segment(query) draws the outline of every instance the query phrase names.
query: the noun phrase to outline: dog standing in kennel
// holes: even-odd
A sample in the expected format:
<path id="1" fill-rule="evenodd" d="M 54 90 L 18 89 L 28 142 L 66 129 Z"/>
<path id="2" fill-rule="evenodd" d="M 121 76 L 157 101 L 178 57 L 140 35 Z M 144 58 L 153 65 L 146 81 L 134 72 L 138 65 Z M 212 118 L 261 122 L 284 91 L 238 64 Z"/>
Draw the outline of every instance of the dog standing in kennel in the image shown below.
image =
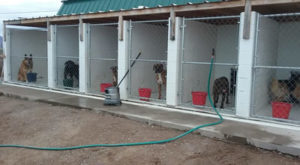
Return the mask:
<path id="1" fill-rule="evenodd" d="M 156 75 L 156 81 L 158 85 L 158 99 L 161 99 L 162 95 L 161 93 L 162 87 L 163 84 L 165 87 L 166 83 L 166 75 L 167 73 L 165 69 L 164 68 L 163 64 L 154 64 L 153 69 Z"/>

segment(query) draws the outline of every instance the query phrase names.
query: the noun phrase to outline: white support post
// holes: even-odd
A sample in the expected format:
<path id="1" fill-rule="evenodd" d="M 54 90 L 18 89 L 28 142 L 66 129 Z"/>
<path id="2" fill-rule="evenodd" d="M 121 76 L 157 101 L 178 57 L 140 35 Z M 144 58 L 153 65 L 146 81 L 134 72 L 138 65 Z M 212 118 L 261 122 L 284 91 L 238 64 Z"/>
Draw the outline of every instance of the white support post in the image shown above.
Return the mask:
<path id="1" fill-rule="evenodd" d="M 129 38 L 130 25 L 129 21 L 123 21 L 123 34 L 123 40 L 118 40 L 118 81 L 120 82 L 123 77 L 126 73 L 129 67 L 128 61 L 129 61 Z M 127 76 L 120 85 L 119 87 L 120 89 L 120 98 L 123 100 L 128 98 L 128 88 L 129 76 Z M 122 29 L 121 27 L 120 27 L 117 28 L 120 30 Z M 121 25 L 120 23 L 119 26 Z"/>
<path id="2" fill-rule="evenodd" d="M 51 40 L 48 39 L 47 41 L 48 47 L 47 49 L 48 53 L 47 52 L 48 60 L 48 87 L 51 88 L 55 88 L 57 83 L 57 77 L 56 54 L 56 25 L 50 25 L 50 30 Z"/>
<path id="3" fill-rule="evenodd" d="M 87 93 L 88 81 L 88 65 L 89 47 L 89 43 L 90 25 L 85 23 L 83 23 L 83 26 L 79 26 L 79 35 L 80 36 L 81 36 L 82 35 L 83 39 L 82 41 L 80 38 L 81 37 L 79 37 L 79 91 L 82 93 Z M 83 28 L 81 31 L 80 28 Z M 83 34 L 80 34 L 82 32 Z"/>
<path id="4" fill-rule="evenodd" d="M 10 29 L 5 29 L 7 30 L 4 30 L 6 34 L 3 34 L 7 37 L 6 38 L 3 42 L 4 54 L 6 56 L 3 61 L 3 69 L 4 77 L 4 81 L 9 82 L 7 81 L 11 81 L 11 48 L 10 50 L 11 44 L 11 36 Z"/>
<path id="5" fill-rule="evenodd" d="M 240 29 L 239 38 L 239 68 L 237 78 L 237 86 L 236 115 L 245 118 L 249 118 L 251 113 L 251 96 L 252 92 L 253 64 L 255 54 L 256 44 L 257 19 L 258 14 L 256 12 L 252 12 L 251 14 L 250 33 L 249 39 L 245 39 L 243 38 L 244 22 L 244 18 L 245 14 L 241 13 Z"/>
<path id="6" fill-rule="evenodd" d="M 167 105 L 172 106 L 177 106 L 179 102 L 179 77 L 180 67 L 181 43 L 182 37 L 181 30 L 183 19 L 178 17 L 176 17 L 175 32 L 175 40 L 172 40 L 169 36 L 168 39 L 168 45 L 167 72 L 167 84 L 166 97 L 166 101 Z M 168 37 L 172 31 L 171 29 L 174 28 L 170 22 L 169 25 L 169 33 Z"/>

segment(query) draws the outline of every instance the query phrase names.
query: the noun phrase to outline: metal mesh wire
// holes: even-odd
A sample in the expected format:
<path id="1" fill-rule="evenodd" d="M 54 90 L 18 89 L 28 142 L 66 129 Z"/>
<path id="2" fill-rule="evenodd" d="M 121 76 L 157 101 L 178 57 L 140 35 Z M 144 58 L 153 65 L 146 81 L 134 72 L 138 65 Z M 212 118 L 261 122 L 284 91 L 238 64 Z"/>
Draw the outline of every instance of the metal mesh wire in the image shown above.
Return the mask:
<path id="1" fill-rule="evenodd" d="M 130 69 L 129 76 L 129 92 L 130 98 L 137 99 L 144 101 L 165 102 L 166 98 L 166 91 L 167 57 L 168 29 L 168 23 L 167 19 L 162 21 L 147 21 L 131 22 L 130 33 L 130 53 L 129 64 L 133 63 L 137 55 L 141 52 L 140 58 L 136 61 L 134 66 Z M 151 93 L 147 92 L 151 90 Z"/>
<path id="2" fill-rule="evenodd" d="M 300 28 L 300 14 L 279 14 L 275 15 L 260 15 L 257 27 L 257 42 L 254 69 L 253 87 L 252 108 L 252 116 L 278 120 L 290 120 L 291 122 L 300 121 L 300 109 L 299 105 L 300 97 L 300 66 L 299 62 Z"/>
<path id="3" fill-rule="evenodd" d="M 181 74 L 181 79 L 180 102 L 182 106 L 193 107 L 210 108 L 210 105 L 206 96 L 202 96 L 203 92 L 207 94 L 207 81 L 209 70 L 210 61 L 212 53 L 212 49 L 215 49 L 215 60 L 211 86 L 211 95 L 214 99 L 216 106 L 224 112 L 233 113 L 235 109 L 236 78 L 238 67 L 238 48 L 239 16 L 231 16 L 229 17 L 219 17 L 197 18 L 188 18 L 184 19 L 184 24 L 182 28 L 183 37 L 182 38 L 182 49 Z"/>
<path id="4" fill-rule="evenodd" d="M 57 26 L 56 45 L 56 72 L 57 70 L 56 78 L 57 88 L 63 89 L 74 90 L 78 90 L 79 86 L 79 53 L 78 30 L 78 26 Z"/>
<path id="5" fill-rule="evenodd" d="M 11 42 L 15 43 L 10 47 L 10 58 L 11 82 L 16 83 L 21 83 L 24 85 L 43 87 L 48 87 L 48 70 L 47 47 L 47 36 L 46 32 L 37 31 L 31 30 L 10 30 Z"/>
<path id="6" fill-rule="evenodd" d="M 112 85 L 117 85 L 118 79 L 118 70 L 117 66 L 118 50 L 118 24 L 100 24 L 96 25 L 90 25 L 90 45 L 88 63 L 89 74 L 88 83 L 88 92 L 92 94 L 103 94 L 105 87 L 108 87 Z"/>

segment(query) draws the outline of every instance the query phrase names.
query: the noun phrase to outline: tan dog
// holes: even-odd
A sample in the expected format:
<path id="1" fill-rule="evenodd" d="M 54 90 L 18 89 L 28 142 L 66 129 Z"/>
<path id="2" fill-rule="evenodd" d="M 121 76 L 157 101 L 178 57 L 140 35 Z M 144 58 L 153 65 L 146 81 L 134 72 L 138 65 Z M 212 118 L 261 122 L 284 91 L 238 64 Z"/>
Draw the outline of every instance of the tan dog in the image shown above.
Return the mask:
<path id="1" fill-rule="evenodd" d="M 273 78 L 271 83 L 271 87 L 272 101 L 276 101 L 283 102 L 287 100 L 290 95 L 288 85 L 286 83 L 278 81 L 277 79 Z"/>
<path id="2" fill-rule="evenodd" d="M 112 66 L 111 68 L 113 76 L 113 85 L 116 86 L 117 86 L 118 82 L 118 70 L 117 66 Z"/>
<path id="3" fill-rule="evenodd" d="M 166 85 L 166 75 L 167 73 L 165 69 L 164 71 L 163 64 L 154 64 L 153 69 L 155 71 L 157 84 L 158 84 L 158 90 L 159 96 L 158 94 L 158 99 L 161 99 L 161 93 L 162 85 Z"/>
<path id="4" fill-rule="evenodd" d="M 297 83 L 295 90 L 292 92 L 293 96 L 299 101 L 300 101 L 300 83 Z"/>
<path id="5" fill-rule="evenodd" d="M 25 53 L 24 59 L 21 64 L 19 69 L 18 76 L 18 81 L 26 82 L 27 80 L 27 74 L 31 69 L 32 71 L 32 58 L 30 61 L 30 57 L 29 59 Z"/>

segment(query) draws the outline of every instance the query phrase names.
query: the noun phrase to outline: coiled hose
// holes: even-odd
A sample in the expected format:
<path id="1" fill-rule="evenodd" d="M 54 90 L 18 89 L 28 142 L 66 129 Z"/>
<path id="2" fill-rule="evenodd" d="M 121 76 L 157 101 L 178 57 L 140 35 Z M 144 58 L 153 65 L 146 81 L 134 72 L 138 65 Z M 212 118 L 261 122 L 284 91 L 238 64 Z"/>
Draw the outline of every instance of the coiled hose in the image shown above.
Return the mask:
<path id="1" fill-rule="evenodd" d="M 5 148 L 20 148 L 38 150 L 58 151 L 71 150 L 87 148 L 102 147 L 116 147 L 133 146 L 144 145 L 161 144 L 171 142 L 181 138 L 201 128 L 217 125 L 222 123 L 223 122 L 223 118 L 215 107 L 212 101 L 212 99 L 210 93 L 210 83 L 213 66 L 214 58 L 214 56 L 212 56 L 211 61 L 207 87 L 208 97 L 211 105 L 218 116 L 219 116 L 219 120 L 216 122 L 200 125 L 194 128 L 175 137 L 170 138 L 168 139 L 153 141 L 143 142 L 129 143 L 109 144 L 95 144 L 78 146 L 66 147 L 42 147 L 26 146 L 22 145 L 6 144 L 0 144 L 0 147 Z"/>

